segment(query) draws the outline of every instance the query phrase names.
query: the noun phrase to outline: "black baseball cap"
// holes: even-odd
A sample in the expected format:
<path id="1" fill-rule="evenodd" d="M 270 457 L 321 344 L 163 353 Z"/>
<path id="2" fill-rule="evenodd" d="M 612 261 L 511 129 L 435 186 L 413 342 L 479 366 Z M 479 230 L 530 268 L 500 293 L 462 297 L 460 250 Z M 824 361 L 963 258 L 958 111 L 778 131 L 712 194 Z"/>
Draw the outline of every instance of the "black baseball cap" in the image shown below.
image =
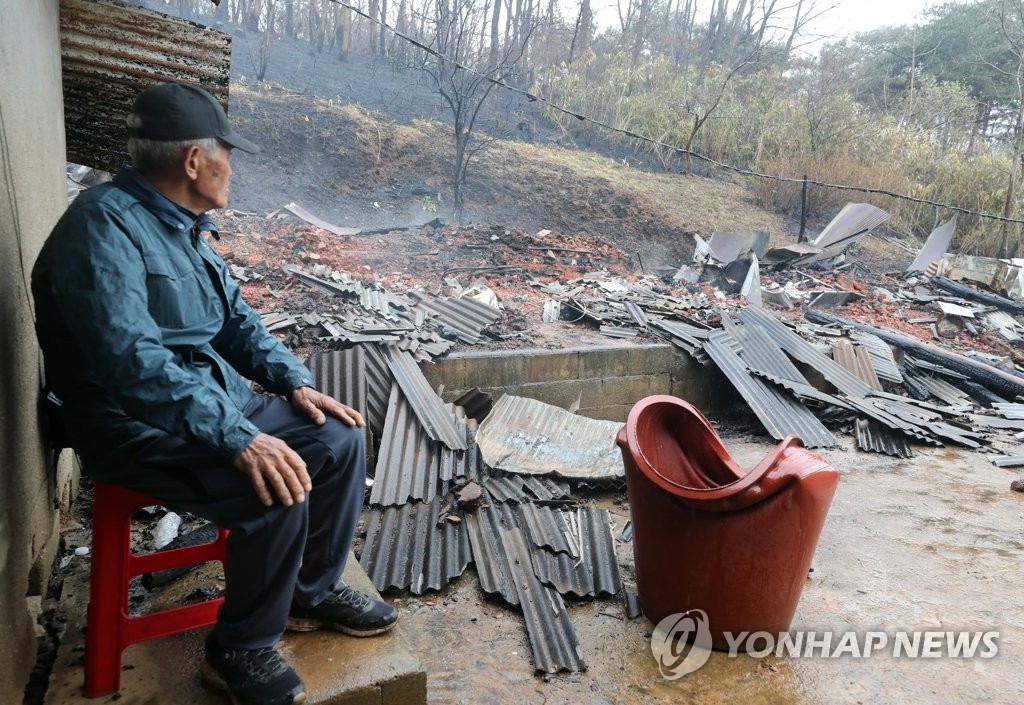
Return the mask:
<path id="1" fill-rule="evenodd" d="M 207 91 L 195 86 L 178 83 L 160 83 L 146 89 L 139 94 L 134 103 L 132 112 L 127 117 L 129 136 L 158 141 L 179 141 L 209 138 L 216 138 L 231 146 L 250 153 L 257 153 L 261 151 L 259 146 L 233 132 L 227 117 L 219 102 Z"/>

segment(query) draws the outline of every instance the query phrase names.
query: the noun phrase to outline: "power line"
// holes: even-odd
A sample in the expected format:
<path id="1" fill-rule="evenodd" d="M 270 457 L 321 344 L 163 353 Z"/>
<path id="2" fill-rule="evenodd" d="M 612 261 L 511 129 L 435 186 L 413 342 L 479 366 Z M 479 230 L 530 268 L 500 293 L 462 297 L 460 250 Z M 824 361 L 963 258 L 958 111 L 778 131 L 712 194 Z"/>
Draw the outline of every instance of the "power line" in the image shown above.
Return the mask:
<path id="1" fill-rule="evenodd" d="M 910 196 L 885 189 L 830 183 L 816 180 L 767 174 L 734 166 L 717 160 L 711 157 L 637 133 L 631 130 L 614 126 L 592 117 L 570 110 L 547 99 L 507 83 L 500 79 L 489 76 L 452 59 L 420 41 L 403 33 L 379 19 L 342 0 L 330 0 L 335 3 L 351 10 L 360 16 L 388 30 L 397 36 L 429 54 L 460 69 L 514 93 L 522 95 L 530 102 L 539 102 L 560 113 L 622 135 L 684 155 L 690 156 L 717 167 L 740 175 L 783 183 L 806 184 L 824 188 L 882 195 L 910 202 L 928 205 L 956 212 L 1007 223 L 1024 224 L 1024 220 L 1015 219 L 965 208 L 928 199 Z"/>

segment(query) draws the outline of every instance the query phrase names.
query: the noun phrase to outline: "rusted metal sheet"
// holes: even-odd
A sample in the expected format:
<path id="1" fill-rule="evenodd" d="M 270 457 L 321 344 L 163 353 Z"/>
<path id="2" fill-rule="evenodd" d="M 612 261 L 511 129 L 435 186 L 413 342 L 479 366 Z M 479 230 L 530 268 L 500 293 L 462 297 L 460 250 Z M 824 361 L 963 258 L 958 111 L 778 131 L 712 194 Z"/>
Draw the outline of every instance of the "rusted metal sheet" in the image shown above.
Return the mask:
<path id="1" fill-rule="evenodd" d="M 478 429 L 477 441 L 483 458 L 491 467 L 522 474 L 552 474 L 571 479 L 601 480 L 622 477 L 624 473 L 620 452 L 614 442 L 621 423 L 595 420 L 572 414 L 560 408 L 527 398 L 504 395 Z"/>
<path id="2" fill-rule="evenodd" d="M 884 380 L 896 383 L 902 383 L 903 378 L 891 347 L 887 343 L 871 333 L 855 330 L 850 332 L 851 339 L 868 350 L 872 362 L 872 366 L 880 380 Z"/>
<path id="3" fill-rule="evenodd" d="M 367 533 L 360 562 L 378 590 L 382 591 L 393 588 L 406 589 L 418 595 L 430 590 L 437 590 L 463 573 L 470 560 L 471 552 L 468 534 L 463 523 L 442 519 L 438 526 L 441 510 L 441 499 L 438 495 L 429 503 L 416 502 L 384 509 L 370 508 L 367 513 Z"/>
<path id="4" fill-rule="evenodd" d="M 128 162 L 126 117 L 138 93 L 156 83 L 170 81 L 199 85 L 209 90 L 227 110 L 231 52 L 231 36 L 202 25 L 137 7 L 124 7 L 108 0 L 61 0 L 61 50 L 66 138 L 69 161 L 112 172 Z"/>
<path id="5" fill-rule="evenodd" d="M 833 359 L 845 368 L 853 373 L 870 386 L 872 390 L 882 392 L 883 388 L 873 367 L 870 354 L 866 348 L 853 345 L 849 340 L 838 340 L 833 343 Z"/>

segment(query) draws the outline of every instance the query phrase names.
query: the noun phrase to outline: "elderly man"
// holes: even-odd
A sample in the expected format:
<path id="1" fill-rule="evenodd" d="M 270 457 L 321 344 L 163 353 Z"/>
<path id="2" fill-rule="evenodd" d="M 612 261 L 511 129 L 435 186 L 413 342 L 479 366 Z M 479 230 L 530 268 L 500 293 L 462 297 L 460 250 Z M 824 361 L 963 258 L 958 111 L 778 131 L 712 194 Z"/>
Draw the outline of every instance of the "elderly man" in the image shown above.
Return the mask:
<path id="1" fill-rule="evenodd" d="M 257 153 L 257 146 L 234 133 L 219 103 L 207 92 L 191 86 L 165 82 L 141 92 L 128 119 L 133 166 L 78 197 L 57 224 L 38 258 L 32 277 L 39 340 L 44 353 L 48 384 L 64 402 L 59 411 L 71 443 L 94 479 L 144 492 L 230 529 L 227 550 L 225 600 L 207 642 L 201 672 L 205 682 L 227 692 L 235 705 L 301 703 L 306 698 L 302 681 L 274 648 L 285 628 L 300 630 L 330 627 L 359 637 L 382 633 L 396 624 L 397 611 L 339 582 L 362 504 L 365 479 L 364 422 L 358 412 L 313 389 L 310 373 L 261 323 L 202 234 L 218 234 L 205 212 L 228 204 L 231 148 Z M 244 376 L 278 396 L 254 395 Z"/>

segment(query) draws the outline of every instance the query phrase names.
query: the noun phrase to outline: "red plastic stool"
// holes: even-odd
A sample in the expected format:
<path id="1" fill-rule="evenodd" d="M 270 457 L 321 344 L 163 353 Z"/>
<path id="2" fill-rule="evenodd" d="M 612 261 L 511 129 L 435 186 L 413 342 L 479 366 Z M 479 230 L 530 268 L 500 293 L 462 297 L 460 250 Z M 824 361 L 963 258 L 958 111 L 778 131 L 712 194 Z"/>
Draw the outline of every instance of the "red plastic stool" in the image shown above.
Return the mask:
<path id="1" fill-rule="evenodd" d="M 99 697 L 118 691 L 120 686 L 123 649 L 133 644 L 214 624 L 222 598 L 133 617 L 128 615 L 128 581 L 134 576 L 175 567 L 217 560 L 224 564 L 228 530 L 220 530 L 218 538 L 210 543 L 142 555 L 132 553 L 130 545 L 130 525 L 132 515 L 143 507 L 163 504 L 153 497 L 96 481 L 94 492 L 93 529 L 90 590 L 86 640 L 84 693 L 86 697 Z"/>

